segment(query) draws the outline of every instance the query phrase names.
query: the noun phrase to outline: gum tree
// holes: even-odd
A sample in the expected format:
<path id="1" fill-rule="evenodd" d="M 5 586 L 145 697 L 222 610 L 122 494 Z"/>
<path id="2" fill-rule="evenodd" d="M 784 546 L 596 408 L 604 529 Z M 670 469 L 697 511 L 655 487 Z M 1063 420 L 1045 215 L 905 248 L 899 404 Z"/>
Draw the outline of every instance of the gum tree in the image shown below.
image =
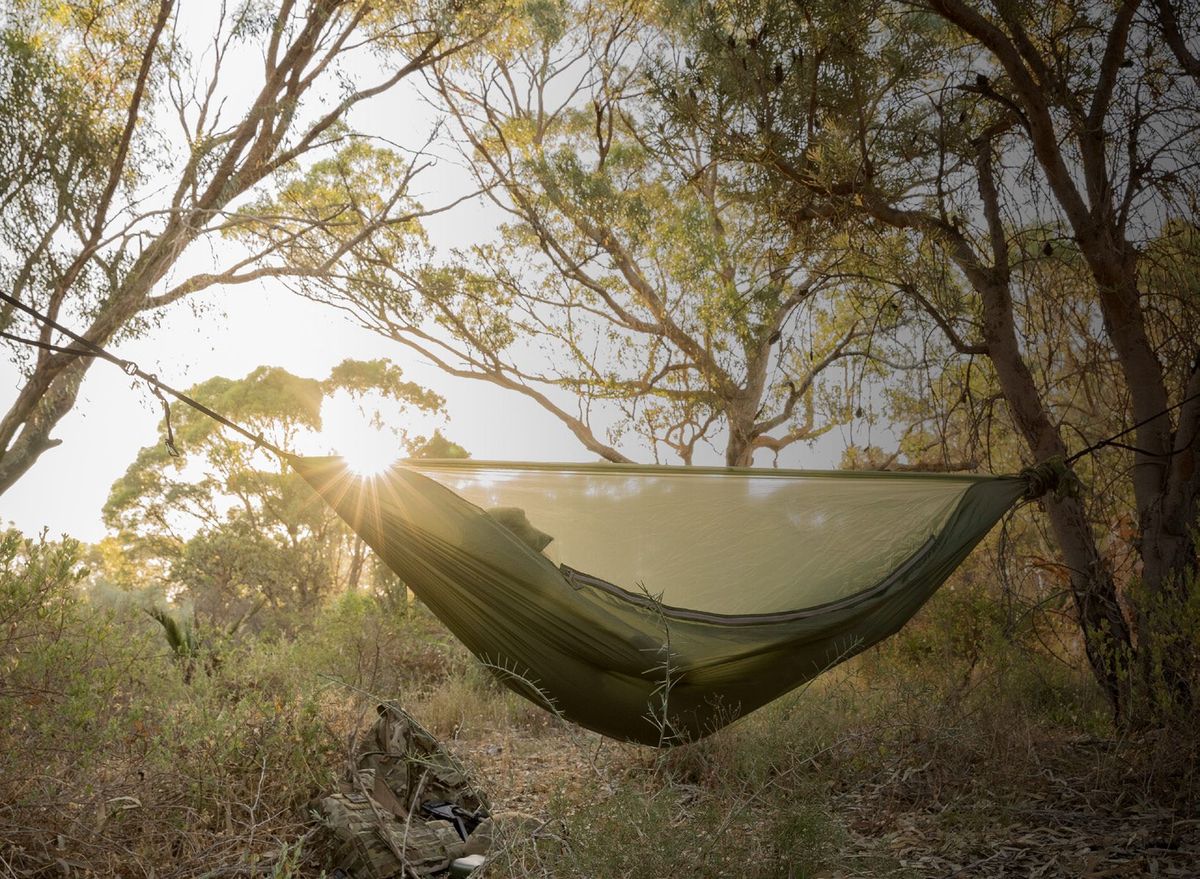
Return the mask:
<path id="1" fill-rule="evenodd" d="M 1066 570 L 1093 669 L 1117 711 L 1124 706 L 1130 659 L 1137 652 L 1144 679 L 1181 706 L 1190 702 L 1186 653 L 1171 630 L 1197 569 L 1194 535 L 1200 479 L 1195 460 L 1200 411 L 1200 311 L 1185 275 L 1195 260 L 1196 147 L 1200 112 L 1189 44 L 1196 22 L 1180 20 L 1173 4 L 974 4 L 929 0 L 917 3 L 708 4 L 673 7 L 674 21 L 689 34 L 696 54 L 690 86 L 702 100 L 676 103 L 676 112 L 724 131 L 726 152 L 773 175 L 782 208 L 799 224 L 822 220 L 873 230 L 886 241 L 879 273 L 910 311 L 941 332 L 948 348 L 990 370 L 1030 463 L 1067 459 L 1071 452 L 1100 440 L 1114 426 L 1137 425 L 1101 472 L 1082 459 L 1074 472 L 1129 500 L 1143 597 L 1121 596 L 1084 497 L 1060 494 L 1043 501 Z M 1108 379 L 1092 413 L 1079 418 L 1079 398 L 1059 393 L 1047 379 L 1063 375 L 1064 352 L 1090 352 L 1082 368 Z M 716 118 L 710 107 L 732 101 L 741 109 L 735 126 Z M 1051 284 L 1055 264 L 1069 268 L 1087 283 Z M 1054 316 L 1069 313 L 1082 318 L 1059 324 Z M 1149 606 L 1168 608 L 1152 619 Z"/>
<path id="2" fill-rule="evenodd" d="M 351 111 L 470 44 L 496 12 L 485 5 L 436 0 L 376 4 L 355 0 L 253 0 L 178 8 L 174 0 L 123 0 L 102 4 L 55 4 L 18 0 L 4 14 L 0 69 L 0 281 L 7 293 L 80 331 L 101 346 L 147 329 L 158 309 L 213 286 L 233 287 L 292 273 L 290 267 L 268 263 L 277 246 L 235 249 L 220 240 L 232 215 L 257 189 L 298 166 L 335 152 L 354 140 Z M 0 493 L 8 488 L 57 442 L 51 432 L 75 402 L 91 360 L 72 351 L 31 350 L 8 341 L 21 364 L 19 392 L 0 418 Z M 0 330 L 49 344 L 53 335 L 6 304 L 0 308 Z M 307 272 L 332 272 L 345 252 L 332 249 Z M 337 210 L 306 218 L 299 231 L 338 223 Z"/>
<path id="3" fill-rule="evenodd" d="M 165 422 L 160 440 L 142 449 L 123 475 L 113 485 L 102 515 L 121 551 L 114 559 L 121 564 L 138 563 L 144 572 L 156 571 L 162 586 L 178 592 L 209 618 L 235 628 L 265 609 L 276 616 L 309 610 L 334 590 L 358 588 L 367 558 L 367 548 L 285 463 L 181 402 L 172 406 L 170 424 L 180 456 L 169 453 Z M 296 448 L 299 441 L 322 453 L 348 451 L 332 448 L 323 435 L 323 406 L 333 395 L 344 394 L 356 400 L 365 421 L 394 423 L 402 416 L 442 414 L 445 402 L 433 392 L 404 379 L 399 368 L 383 360 L 365 361 L 345 360 L 324 379 L 297 376 L 277 367 L 260 367 L 241 379 L 214 377 L 190 389 L 188 394 L 282 448 Z M 398 429 L 394 436 L 396 455 L 465 454 L 436 431 L 430 439 Z"/>
<path id="4" fill-rule="evenodd" d="M 885 321 L 842 270 L 847 258 L 825 230 L 792 226 L 774 212 L 766 189 L 718 157 L 712 135 L 702 127 L 667 127 L 662 105 L 647 94 L 646 4 L 538 4 L 475 51 L 429 67 L 426 74 L 464 164 L 500 221 L 494 239 L 441 256 L 432 252 L 417 229 L 395 227 L 354 247 L 339 277 L 295 278 L 298 291 L 346 310 L 362 324 L 431 360 L 450 374 L 475 379 L 524 395 L 555 415 L 585 447 L 606 460 L 627 460 L 622 440 L 634 436 L 654 454 L 692 462 L 699 446 L 711 443 L 729 465 L 744 465 L 816 437 L 846 416 L 856 360 L 870 327 Z M 355 202 L 368 218 L 380 210 L 371 195 L 330 194 L 324 177 L 279 191 L 274 204 L 290 213 L 299 202 L 318 212 L 325 200 Z M 308 264 L 326 250 L 344 246 L 344 228 L 319 235 L 280 244 L 286 264 Z M 292 236 L 292 230 L 260 224 L 243 229 L 259 247 Z"/>

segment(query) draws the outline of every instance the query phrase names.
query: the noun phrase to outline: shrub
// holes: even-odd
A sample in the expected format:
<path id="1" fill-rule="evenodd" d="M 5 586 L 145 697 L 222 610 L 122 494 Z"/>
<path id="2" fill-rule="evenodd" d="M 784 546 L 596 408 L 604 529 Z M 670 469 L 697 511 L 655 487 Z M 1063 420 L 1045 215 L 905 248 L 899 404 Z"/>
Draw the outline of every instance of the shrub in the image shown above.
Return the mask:
<path id="1" fill-rule="evenodd" d="M 288 645 L 258 641 L 226 646 L 222 662 L 187 683 L 160 625 L 131 604 L 123 608 L 97 606 L 87 601 L 79 586 L 84 576 L 77 543 L 27 539 L 11 531 L 0 537 L 0 751 L 0 857 L 10 870 L 33 872 L 63 866 L 102 875 L 154 872 L 187 864 L 250 863 L 295 854 L 294 842 L 304 833 L 303 804 L 328 784 L 344 743 L 330 733 L 323 711 L 325 691 L 313 685 L 314 674 L 295 665 Z"/>

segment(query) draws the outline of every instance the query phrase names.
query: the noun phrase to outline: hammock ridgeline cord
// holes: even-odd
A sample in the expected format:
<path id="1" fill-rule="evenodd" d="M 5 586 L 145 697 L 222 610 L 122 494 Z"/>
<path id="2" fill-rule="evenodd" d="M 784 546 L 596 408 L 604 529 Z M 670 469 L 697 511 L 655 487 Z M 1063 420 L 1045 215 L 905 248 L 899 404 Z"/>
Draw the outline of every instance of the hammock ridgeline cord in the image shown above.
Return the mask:
<path id="1" fill-rule="evenodd" d="M 135 362 L 120 358 L 98 345 L 66 328 L 52 319 L 6 293 L 0 292 L 0 299 L 31 316 L 36 320 L 68 337 L 83 348 L 65 347 L 0 331 L 0 337 L 57 353 L 86 357 L 98 357 L 112 363 L 122 369 L 127 375 L 141 379 L 149 385 L 164 407 L 167 436 L 166 445 L 173 455 L 179 455 L 175 447 L 169 407 L 162 393 L 166 392 L 185 404 L 210 417 L 285 460 L 293 456 L 256 433 L 236 423 L 186 394 L 161 381 L 156 374 L 146 373 Z"/>
<path id="2" fill-rule="evenodd" d="M 81 356 L 99 357 L 116 365 L 129 375 L 146 381 L 163 404 L 166 415 L 167 445 L 169 450 L 176 455 L 168 405 L 161 393 L 165 391 L 186 404 L 246 437 L 254 443 L 285 459 L 293 457 L 261 436 L 234 422 L 184 393 L 162 382 L 156 375 L 144 372 L 132 361 L 121 359 L 8 294 L 0 292 L 0 299 L 80 344 L 84 349 L 63 347 L 39 340 L 23 338 L 0 330 L 0 337 L 53 352 Z M 1083 457 L 1107 446 L 1115 446 L 1145 454 L 1153 454 L 1115 441 L 1120 438 L 1195 400 L 1200 399 L 1199 391 L 1151 416 L 1107 438 L 1097 442 L 1067 457 L 1063 463 L 1068 466 Z M 1185 450 L 1191 445 L 1190 441 L 1166 455 L 1171 456 Z"/>
<path id="3" fill-rule="evenodd" d="M 1113 446 L 1154 457 L 1170 457 L 1185 451 L 1194 443 L 1196 436 L 1181 446 L 1166 453 L 1155 453 L 1122 443 L 1115 442 L 1120 438 L 1195 400 L 1200 399 L 1200 392 L 1196 392 L 1159 412 L 1154 415 L 1144 419 L 1121 431 L 1091 445 L 1067 457 L 1064 462 L 1068 467 L 1080 458 L 1093 453 L 1106 446 Z"/>

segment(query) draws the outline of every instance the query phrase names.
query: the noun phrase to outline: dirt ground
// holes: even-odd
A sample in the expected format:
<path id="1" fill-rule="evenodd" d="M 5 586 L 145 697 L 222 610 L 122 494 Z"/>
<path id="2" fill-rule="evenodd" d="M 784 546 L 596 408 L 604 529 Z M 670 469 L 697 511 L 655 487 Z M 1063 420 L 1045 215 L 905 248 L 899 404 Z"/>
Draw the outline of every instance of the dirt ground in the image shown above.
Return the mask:
<path id="1" fill-rule="evenodd" d="M 838 830 L 831 866 L 815 874 L 832 879 L 885 876 L 1068 879 L 1117 879 L 1121 877 L 1200 877 L 1200 818 L 1184 818 L 1177 809 L 1149 806 L 1129 788 L 1097 786 L 1096 766 L 1111 758 L 1104 743 L 1083 741 L 1068 744 L 1034 775 L 996 795 L 987 784 L 965 784 L 953 771 L 929 763 L 893 767 L 884 775 L 850 785 L 833 779 L 828 798 L 829 817 Z M 649 750 L 607 741 L 593 734 L 559 729 L 554 723 L 534 736 L 509 728 L 474 734 L 448 743 L 486 788 L 496 811 L 533 816 L 548 826 L 558 817 L 547 812 L 547 803 L 608 796 L 616 783 L 628 782 L 655 760 Z M 647 777 L 646 784 L 670 783 Z"/>

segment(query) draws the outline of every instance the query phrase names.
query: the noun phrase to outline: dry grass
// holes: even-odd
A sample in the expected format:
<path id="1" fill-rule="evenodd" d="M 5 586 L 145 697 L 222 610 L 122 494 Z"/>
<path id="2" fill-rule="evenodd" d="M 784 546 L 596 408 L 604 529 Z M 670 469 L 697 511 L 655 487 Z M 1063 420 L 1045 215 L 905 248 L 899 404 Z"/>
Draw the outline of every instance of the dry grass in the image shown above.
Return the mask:
<path id="1" fill-rule="evenodd" d="M 958 624 L 964 613 L 949 593 L 898 637 L 702 742 L 664 752 L 607 741 L 545 714 L 500 687 L 424 612 L 398 618 L 365 599 L 346 598 L 293 639 L 224 645 L 186 685 L 180 664 L 146 616 L 105 614 L 79 601 L 47 562 L 41 592 L 5 606 L 0 658 L 6 673 L 0 684 L 0 877 L 317 877 L 322 872 L 307 803 L 330 785 L 380 698 L 398 698 L 467 764 L 502 816 L 502 844 L 486 873 L 498 877 L 712 876 L 789 877 L 1200 876 L 1195 730 L 1117 739 L 1085 674 L 1018 645 L 977 636 L 967 644 L 941 628 Z"/>

